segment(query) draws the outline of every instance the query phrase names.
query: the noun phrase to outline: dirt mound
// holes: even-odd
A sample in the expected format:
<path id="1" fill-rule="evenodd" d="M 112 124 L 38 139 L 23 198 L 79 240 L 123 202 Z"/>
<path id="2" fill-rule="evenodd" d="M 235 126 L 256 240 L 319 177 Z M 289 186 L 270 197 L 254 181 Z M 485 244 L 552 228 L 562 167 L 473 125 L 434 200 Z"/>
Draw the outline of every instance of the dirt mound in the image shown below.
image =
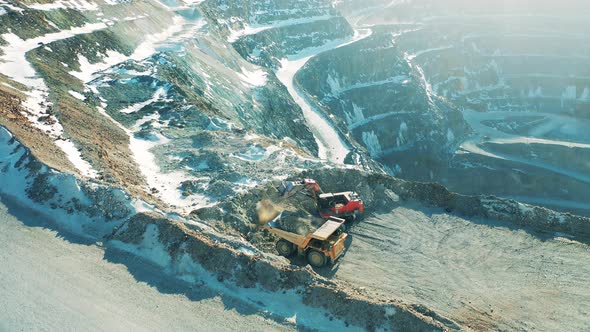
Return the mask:
<path id="1" fill-rule="evenodd" d="M 274 226 L 280 229 L 301 235 L 306 235 L 313 232 L 318 228 L 325 222 L 322 218 L 316 217 L 310 215 L 305 211 L 300 210 L 295 212 L 289 211 L 284 211 L 275 222 Z"/>
<path id="2" fill-rule="evenodd" d="M 266 243 L 277 239 L 273 235 L 261 236 L 259 230 L 259 226 L 275 220 L 274 226 L 284 230 L 302 235 L 315 231 L 324 222 L 317 214 L 316 200 L 304 190 L 287 197 L 282 195 L 277 188 L 280 183 L 275 182 L 261 185 L 247 193 L 239 195 L 214 207 L 200 209 L 192 212 L 192 216 L 206 221 L 221 228 L 230 227 L 245 236 L 248 240 L 262 248 L 273 248 Z"/>

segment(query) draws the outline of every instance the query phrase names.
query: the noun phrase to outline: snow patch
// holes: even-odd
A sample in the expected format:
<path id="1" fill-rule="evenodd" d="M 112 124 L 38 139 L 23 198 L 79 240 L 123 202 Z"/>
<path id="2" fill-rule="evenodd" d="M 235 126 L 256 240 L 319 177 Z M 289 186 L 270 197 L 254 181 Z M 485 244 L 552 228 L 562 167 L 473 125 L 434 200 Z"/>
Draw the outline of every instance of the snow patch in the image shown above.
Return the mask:
<path id="1" fill-rule="evenodd" d="M 590 101 L 590 88 L 586 87 L 585 87 L 582 93 L 579 98 L 580 101 L 586 102 Z"/>
<path id="2" fill-rule="evenodd" d="M 37 10 L 45 11 L 49 11 L 59 9 L 71 9 L 81 11 L 95 11 L 99 9 L 99 6 L 95 3 L 84 0 L 58 0 L 53 2 L 47 3 L 42 3 L 30 4 L 26 7 Z"/>
<path id="3" fill-rule="evenodd" d="M 55 41 L 72 37 L 81 34 L 89 33 L 106 27 L 105 23 L 94 23 L 54 33 L 50 33 L 39 37 L 23 40 L 14 34 L 10 33 L 3 34 L 2 37 L 7 43 L 2 49 L 3 54 L 0 57 L 0 71 L 12 79 L 32 89 L 27 93 L 28 97 L 23 103 L 23 105 L 27 111 L 26 115 L 30 122 L 36 127 L 54 138 L 58 137 L 63 134 L 63 128 L 54 116 L 48 114 L 47 107 L 52 104 L 47 101 L 48 89 L 43 79 L 38 77 L 36 72 L 30 63 L 26 60 L 26 54 L 33 49 Z M 96 172 L 92 170 L 88 163 L 82 160 L 77 149 L 76 149 L 71 142 L 59 145 L 77 167 L 80 166 L 81 173 L 90 176 L 95 176 Z"/>
<path id="4" fill-rule="evenodd" d="M 175 16 L 169 28 L 159 33 L 153 34 L 148 35 L 142 43 L 136 48 L 134 53 L 129 57 L 134 60 L 139 60 L 144 59 L 156 53 L 156 46 L 160 43 L 167 40 L 175 34 L 182 31 L 184 26 L 185 20 L 179 16 Z"/>
<path id="5" fill-rule="evenodd" d="M 159 88 L 154 94 L 151 98 L 143 102 L 132 105 L 124 109 L 120 110 L 121 113 L 129 114 L 138 112 L 139 111 L 143 108 L 157 101 L 163 96 L 164 96 L 167 92 L 165 88 Z"/>
<path id="6" fill-rule="evenodd" d="M 451 128 L 448 128 L 447 131 L 447 136 L 446 134 L 447 140 L 447 144 L 452 144 L 454 142 L 455 138 L 455 136 Z"/>
<path id="7" fill-rule="evenodd" d="M 373 157 L 378 157 L 382 155 L 383 151 L 378 136 L 372 131 L 370 132 L 363 132 L 362 135 L 362 139 L 369 152 L 369 154 Z"/>
<path id="8" fill-rule="evenodd" d="M 362 122 L 365 118 L 363 111 L 364 109 L 354 103 L 352 105 L 353 111 L 351 115 L 348 111 L 344 111 L 346 120 L 349 126 L 349 127 L 354 125 L 354 124 Z"/>
<path id="9" fill-rule="evenodd" d="M 297 18 L 289 19 L 278 21 L 268 25 L 250 24 L 245 23 L 242 29 L 238 30 L 228 29 L 230 33 L 227 38 L 228 43 L 232 43 L 245 36 L 257 34 L 263 31 L 271 29 L 283 27 L 300 24 L 309 23 L 322 20 L 328 20 L 334 16 L 328 15 L 324 15 L 322 16 L 317 16 L 301 18 Z"/>
<path id="10" fill-rule="evenodd" d="M 167 250 L 159 239 L 159 230 L 156 224 L 148 224 L 146 228 L 142 241 L 136 245 L 125 243 L 118 241 L 111 241 L 110 244 L 124 251 L 132 253 L 137 256 L 143 257 L 156 264 L 161 267 L 166 267 L 172 262 L 171 258 Z"/>
<path id="11" fill-rule="evenodd" d="M 107 50 L 106 55 L 100 62 L 94 63 L 90 63 L 86 57 L 82 55 L 78 55 L 78 60 L 80 67 L 80 71 L 72 71 L 68 73 L 84 82 L 89 82 L 94 78 L 94 74 L 98 72 L 102 71 L 116 64 L 127 60 L 129 58 L 122 54 L 112 50 Z"/>
<path id="12" fill-rule="evenodd" d="M 104 216 L 89 212 L 85 209 L 96 210 L 96 205 L 103 204 L 99 197 L 94 203 L 81 188 L 83 184 L 72 175 L 58 172 L 43 165 L 39 168 L 28 169 L 28 159 L 33 157 L 22 144 L 13 138 L 12 134 L 0 125 L 0 165 L 3 170 L 0 174 L 0 192 L 13 197 L 31 209 L 50 216 L 59 224 L 70 231 L 82 236 L 92 236 L 101 237 L 112 233 L 113 227 L 117 226 L 121 219 L 115 219 L 111 222 L 105 222 Z M 57 192 L 48 197 L 44 197 L 41 201 L 34 201 L 29 195 L 30 190 L 34 184 L 34 179 L 42 175 Z M 133 211 L 133 207 L 128 204 L 129 198 L 124 192 L 118 189 L 109 189 L 109 202 L 114 203 L 122 203 L 121 207 L 130 213 Z M 125 219 L 128 215 L 125 211 L 118 209 L 116 216 Z M 100 191 L 107 187 L 96 184 L 89 184 Z M 75 203 L 75 208 L 67 208 Z M 37 191 L 45 188 L 36 188 Z"/>
<path id="13" fill-rule="evenodd" d="M 0 12 L 3 12 L 0 15 L 3 15 L 7 13 L 7 9 L 14 12 L 21 13 L 25 10 L 21 8 L 13 5 L 5 0 L 0 0 L 0 8 Z"/>
<path id="14" fill-rule="evenodd" d="M 83 101 L 87 98 L 85 96 L 75 91 L 71 90 L 69 90 L 68 93 L 77 99 L 79 99 L 79 100 Z"/>
<path id="15" fill-rule="evenodd" d="M 287 290 L 280 293 L 269 291 L 260 287 L 247 288 L 237 287 L 230 282 L 218 280 L 216 275 L 208 271 L 199 264 L 195 262 L 189 254 L 185 253 L 181 255 L 174 261 L 169 257 L 165 258 L 158 256 L 163 246 L 160 242 L 156 243 L 153 247 L 148 247 L 145 251 L 142 246 L 145 241 L 145 236 L 142 244 L 136 245 L 124 243 L 117 241 L 110 241 L 109 244 L 151 261 L 163 267 L 165 271 L 187 282 L 195 284 L 203 284 L 216 291 L 233 296 L 255 306 L 261 311 L 290 319 L 305 326 L 313 326 L 319 330 L 326 331 L 363 331 L 355 326 L 346 326 L 343 321 L 325 319 L 330 315 L 325 309 L 311 308 L 305 305 L 300 290 Z M 238 250 L 248 255 L 252 253 L 250 249 L 242 247 Z M 169 262 L 166 266 L 160 265 L 165 262 Z M 155 232 L 150 230 L 152 238 Z M 185 250 L 182 246 L 179 250 Z M 156 248 L 156 254 L 152 251 Z"/>
<path id="16" fill-rule="evenodd" d="M 33 67 L 26 59 L 26 53 L 33 49 L 55 41 L 73 37 L 80 34 L 84 34 L 103 29 L 107 27 L 104 23 L 94 23 L 54 33 L 50 33 L 39 37 L 23 40 L 13 33 L 6 33 L 1 36 L 6 41 L 7 45 L 2 48 L 3 55 L 0 58 L 0 71 L 7 76 L 18 82 L 28 86 L 39 88 L 46 87 L 41 79 L 36 78 L 36 73 Z"/>
<path id="17" fill-rule="evenodd" d="M 263 69 L 258 69 L 251 71 L 247 70 L 245 67 L 241 67 L 241 73 L 236 74 L 243 82 L 245 86 L 251 86 L 258 87 L 266 85 L 267 81 L 267 74 Z"/>
<path id="18" fill-rule="evenodd" d="M 54 143 L 64 151 L 69 161 L 79 170 L 81 174 L 87 177 L 93 178 L 97 178 L 98 174 L 92 167 L 88 162 L 83 159 L 80 151 L 79 151 L 71 140 L 56 140 Z"/>

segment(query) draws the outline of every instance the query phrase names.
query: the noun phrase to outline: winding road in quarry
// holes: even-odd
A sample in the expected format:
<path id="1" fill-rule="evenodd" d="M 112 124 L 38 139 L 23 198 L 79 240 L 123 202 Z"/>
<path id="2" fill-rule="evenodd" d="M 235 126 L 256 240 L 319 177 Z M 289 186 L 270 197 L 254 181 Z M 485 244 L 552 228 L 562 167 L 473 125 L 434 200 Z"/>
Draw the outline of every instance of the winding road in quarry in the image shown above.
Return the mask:
<path id="1" fill-rule="evenodd" d="M 282 60 L 280 69 L 277 70 L 275 74 L 282 84 L 286 86 L 290 94 L 294 100 L 301 108 L 305 119 L 318 144 L 318 157 L 342 165 L 350 150 L 346 143 L 343 141 L 339 133 L 326 117 L 321 114 L 311 102 L 305 92 L 296 87 L 294 80 L 296 73 L 312 58 L 321 53 L 351 44 L 371 35 L 372 29 L 357 29 L 351 39 L 343 40 L 337 40 L 331 41 L 322 46 L 307 49 L 297 54 Z"/>
<path id="2" fill-rule="evenodd" d="M 569 170 L 561 165 L 552 164 L 547 162 L 537 161 L 512 154 L 501 153 L 492 151 L 480 145 L 483 143 L 491 143 L 503 145 L 516 144 L 534 144 L 567 148 L 571 148 L 590 149 L 590 144 L 579 142 L 566 141 L 555 139 L 549 139 L 539 138 L 532 136 L 522 136 L 509 134 L 490 126 L 485 125 L 481 122 L 488 121 L 501 120 L 508 117 L 523 118 L 533 116 L 542 116 L 552 120 L 547 125 L 540 125 L 531 131 L 535 131 L 539 136 L 545 132 L 549 132 L 563 128 L 577 133 L 581 133 L 580 137 L 585 137 L 584 140 L 588 140 L 587 135 L 583 134 L 590 125 L 590 121 L 584 120 L 575 120 L 555 114 L 501 111 L 487 112 L 463 111 L 464 118 L 475 131 L 478 135 L 463 142 L 459 148 L 458 153 L 462 153 L 466 152 L 481 155 L 490 158 L 508 160 L 518 163 L 540 168 L 578 180 L 586 183 L 590 183 L 590 173 Z M 482 137 L 486 137 L 485 141 Z"/>
<path id="3" fill-rule="evenodd" d="M 52 222 L 9 200 L 0 196 L 0 295 L 0 331 L 38 330 L 63 331 L 85 330 L 89 331 L 160 330 L 234 331 L 238 330 L 263 331 L 282 331 L 295 330 L 291 324 L 283 325 L 254 313 L 252 309 L 239 303 L 220 298 L 218 293 L 201 286 L 192 289 L 188 296 L 177 294 L 179 282 L 164 275 L 154 267 L 134 256 L 110 251 L 84 240 L 45 228 Z"/>
<path id="4" fill-rule="evenodd" d="M 350 242 L 346 253 L 334 267 L 321 271 L 324 275 L 344 281 L 390 298 L 423 305 L 439 314 L 475 331 L 498 330 L 517 331 L 536 330 L 559 331 L 587 331 L 590 326 L 590 247 L 567 239 L 565 234 L 558 234 L 554 237 L 527 232 L 508 223 L 489 220 L 466 220 L 453 215 L 411 204 L 394 207 L 390 213 L 367 216 L 349 231 Z"/>

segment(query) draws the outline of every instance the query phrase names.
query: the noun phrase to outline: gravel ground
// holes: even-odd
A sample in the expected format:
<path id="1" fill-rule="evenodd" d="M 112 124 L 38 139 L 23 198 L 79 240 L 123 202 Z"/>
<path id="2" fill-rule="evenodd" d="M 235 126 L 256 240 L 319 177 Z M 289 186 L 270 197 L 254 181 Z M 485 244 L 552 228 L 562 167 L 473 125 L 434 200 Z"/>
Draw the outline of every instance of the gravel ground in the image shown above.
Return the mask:
<path id="1" fill-rule="evenodd" d="M 406 206 L 396 208 L 388 214 L 368 216 L 350 231 L 351 244 L 346 254 L 332 270 L 322 272 L 386 296 L 403 300 L 408 303 L 422 304 L 440 314 L 474 330 L 519 330 L 574 331 L 590 330 L 590 250 L 588 246 L 549 234 L 540 234 L 520 229 L 511 228 L 511 224 L 489 221 L 470 221 L 438 211 Z"/>
<path id="2" fill-rule="evenodd" d="M 136 258 L 112 252 L 78 238 L 69 237 L 43 227 L 48 221 L 41 216 L 29 213 L 23 208 L 4 198 L 0 202 L 0 295 L 0 331 L 40 330 L 49 331 L 73 331 L 77 330 L 98 331 L 188 330 L 213 331 L 273 331 L 294 330 L 292 326 L 281 325 L 220 294 L 214 293 L 204 287 L 188 292 L 188 296 L 175 293 L 179 281 L 170 280 L 147 264 Z"/>

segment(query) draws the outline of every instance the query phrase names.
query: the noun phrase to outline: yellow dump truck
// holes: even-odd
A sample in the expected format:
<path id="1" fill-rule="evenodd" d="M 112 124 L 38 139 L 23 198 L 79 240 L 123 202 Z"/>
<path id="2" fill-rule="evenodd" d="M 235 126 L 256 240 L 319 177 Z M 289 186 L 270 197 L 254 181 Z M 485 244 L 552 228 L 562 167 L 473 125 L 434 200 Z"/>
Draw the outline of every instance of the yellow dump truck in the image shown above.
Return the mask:
<path id="1" fill-rule="evenodd" d="M 273 222 L 269 223 L 262 227 L 279 236 L 280 238 L 276 243 L 276 248 L 280 256 L 289 257 L 296 253 L 305 257 L 310 264 L 315 267 L 321 267 L 329 263 L 333 263 L 343 254 L 345 247 L 345 240 L 348 235 L 341 230 L 345 220 L 340 218 L 332 217 L 315 231 L 306 235 L 301 235 L 276 228 Z"/>

